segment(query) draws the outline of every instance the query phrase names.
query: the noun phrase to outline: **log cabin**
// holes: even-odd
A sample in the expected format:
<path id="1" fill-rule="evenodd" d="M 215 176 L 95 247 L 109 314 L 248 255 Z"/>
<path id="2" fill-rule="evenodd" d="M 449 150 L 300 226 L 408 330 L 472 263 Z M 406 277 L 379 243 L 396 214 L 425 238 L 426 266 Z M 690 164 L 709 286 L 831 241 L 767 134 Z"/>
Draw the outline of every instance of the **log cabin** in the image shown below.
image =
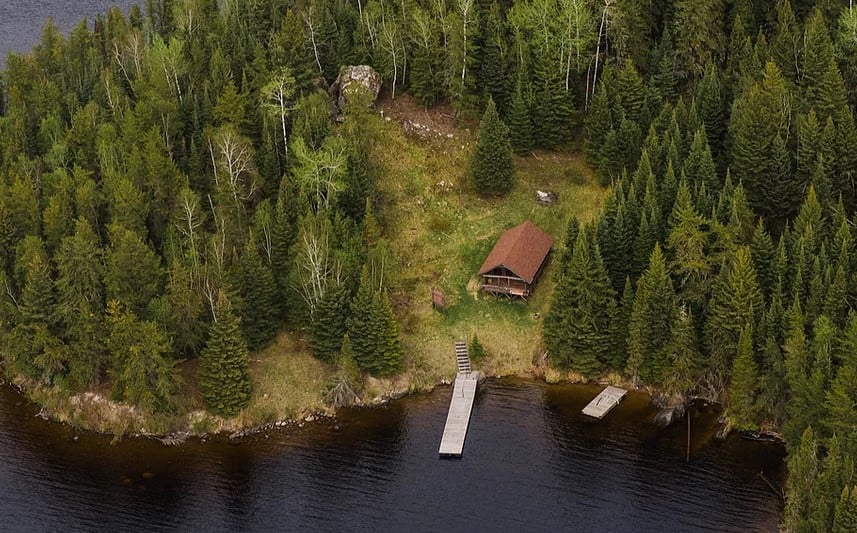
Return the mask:
<path id="1" fill-rule="evenodd" d="M 535 285 L 547 262 L 554 240 L 529 220 L 503 233 L 483 263 L 478 273 L 481 278 L 481 290 L 486 293 L 502 294 L 527 298 L 532 294 Z"/>

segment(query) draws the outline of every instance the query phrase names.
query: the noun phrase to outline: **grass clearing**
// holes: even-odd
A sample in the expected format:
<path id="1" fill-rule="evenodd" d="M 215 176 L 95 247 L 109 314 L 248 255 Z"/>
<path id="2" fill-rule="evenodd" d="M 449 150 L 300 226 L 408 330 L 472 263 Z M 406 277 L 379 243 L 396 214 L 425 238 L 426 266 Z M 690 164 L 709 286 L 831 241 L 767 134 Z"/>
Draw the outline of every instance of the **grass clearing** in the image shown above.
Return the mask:
<path id="1" fill-rule="evenodd" d="M 561 243 L 568 218 L 573 214 L 583 221 L 592 220 L 600 210 L 606 191 L 601 187 L 580 153 L 539 153 L 515 160 L 517 183 L 510 195 L 497 199 L 482 199 L 472 192 L 465 180 L 471 154 L 476 135 L 460 129 L 451 134 L 420 136 L 407 132 L 399 125 L 403 118 L 394 116 L 382 126 L 383 141 L 376 150 L 375 159 L 381 166 L 379 188 L 382 198 L 383 222 L 399 263 L 396 303 L 402 323 L 412 385 L 423 388 L 431 387 L 441 379 L 454 377 L 455 368 L 452 347 L 455 340 L 468 339 L 476 332 L 489 354 L 481 366 L 488 374 L 517 374 L 529 371 L 541 343 L 539 318 L 547 309 L 553 285 L 553 265 L 548 265 L 530 302 L 479 295 L 476 272 L 502 231 L 529 219 Z M 444 315 L 430 308 L 429 294 L 431 287 L 443 288 L 447 296 L 447 310 Z M 560 199 L 551 207 L 539 206 L 535 200 L 536 189 L 555 191 Z"/>
<path id="2" fill-rule="evenodd" d="M 477 270 L 503 231 L 528 219 L 556 238 L 555 251 L 564 236 L 567 220 L 573 214 L 584 222 L 595 218 L 606 194 L 579 152 L 542 153 L 515 159 L 517 182 L 511 194 L 499 199 L 481 199 L 465 183 L 470 155 L 475 143 L 475 133 L 455 125 L 452 117 L 441 110 L 424 111 L 405 96 L 381 105 L 387 119 L 381 123 L 381 139 L 373 155 L 379 167 L 378 186 L 381 202 L 378 212 L 398 262 L 392 298 L 401 322 L 407 364 L 404 373 L 392 379 L 367 379 L 362 394 L 364 401 L 375 401 L 384 395 L 433 388 L 439 381 L 455 377 L 453 345 L 457 339 L 470 339 L 476 332 L 488 355 L 477 367 L 490 375 L 524 374 L 532 370 L 534 357 L 540 353 L 541 339 L 540 318 L 548 308 L 555 266 L 549 263 L 530 302 L 479 295 Z M 281 332 L 274 344 L 252 356 L 253 399 L 238 421 L 240 425 L 257 425 L 325 410 L 323 389 L 336 369 L 313 358 L 301 332 Z M 431 309 L 429 296 L 431 287 L 442 288 L 448 297 L 445 314 Z M 551 207 L 537 205 L 535 190 L 554 190 L 560 199 Z"/>

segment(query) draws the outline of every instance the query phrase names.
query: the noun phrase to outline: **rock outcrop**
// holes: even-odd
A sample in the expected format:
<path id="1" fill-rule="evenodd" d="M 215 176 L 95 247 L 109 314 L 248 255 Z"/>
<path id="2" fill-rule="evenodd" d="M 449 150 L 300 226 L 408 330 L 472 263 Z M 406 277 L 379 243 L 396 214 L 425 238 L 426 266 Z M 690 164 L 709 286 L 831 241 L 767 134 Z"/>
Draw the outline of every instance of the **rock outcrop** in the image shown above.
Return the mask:
<path id="1" fill-rule="evenodd" d="M 357 89 L 365 92 L 371 97 L 370 104 L 374 103 L 381 89 L 382 81 L 381 75 L 371 67 L 366 65 L 359 65 L 357 66 L 345 66 L 341 67 L 339 75 L 330 87 L 330 93 L 337 106 L 338 110 L 342 110 L 348 101 L 349 94 L 353 94 Z"/>

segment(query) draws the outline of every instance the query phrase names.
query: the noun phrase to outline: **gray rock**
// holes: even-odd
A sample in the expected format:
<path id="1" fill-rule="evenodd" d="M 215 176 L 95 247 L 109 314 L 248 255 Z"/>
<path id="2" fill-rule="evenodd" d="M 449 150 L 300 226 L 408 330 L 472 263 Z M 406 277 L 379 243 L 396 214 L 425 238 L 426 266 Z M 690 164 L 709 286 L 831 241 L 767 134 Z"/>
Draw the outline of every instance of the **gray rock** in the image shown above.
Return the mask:
<path id="1" fill-rule="evenodd" d="M 664 428 L 670 425 L 685 414 L 685 406 L 681 403 L 676 405 L 672 405 L 662 408 L 653 418 L 653 422 L 660 427 Z"/>
<path id="2" fill-rule="evenodd" d="M 367 91 L 371 98 L 370 104 L 374 103 L 380 91 L 382 84 L 382 78 L 372 67 L 365 65 L 359 65 L 357 66 L 345 66 L 341 67 L 339 75 L 330 87 L 330 93 L 340 110 L 346 105 L 349 95 L 360 89 Z"/>
<path id="3" fill-rule="evenodd" d="M 550 191 L 546 191 L 536 190 L 536 198 L 537 202 L 541 205 L 547 206 L 555 204 L 558 199 L 557 193 Z"/>

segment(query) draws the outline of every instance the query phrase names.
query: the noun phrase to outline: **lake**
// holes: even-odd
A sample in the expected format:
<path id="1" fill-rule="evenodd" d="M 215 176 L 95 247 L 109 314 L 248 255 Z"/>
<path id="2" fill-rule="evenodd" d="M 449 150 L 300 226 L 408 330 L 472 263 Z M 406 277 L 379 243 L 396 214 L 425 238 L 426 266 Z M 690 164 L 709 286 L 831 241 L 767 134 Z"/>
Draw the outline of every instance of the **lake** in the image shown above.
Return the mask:
<path id="1" fill-rule="evenodd" d="M 97 13 L 105 13 L 112 5 L 118 5 L 127 16 L 128 9 L 136 2 L 130 0 L 0 0 L 0 69 L 5 65 L 6 55 L 10 52 L 27 52 L 40 41 L 44 24 L 49 16 L 61 30 L 66 33 L 76 25 L 82 18 L 87 17 L 91 23 Z"/>
<path id="2" fill-rule="evenodd" d="M 698 405 L 692 414 L 690 461 L 686 460 L 687 429 L 684 420 L 664 430 L 649 422 L 655 411 L 644 394 L 633 393 L 602 422 L 589 421 L 579 411 L 600 390 L 597 386 L 551 385 L 518 379 L 487 380 L 478 394 L 462 459 L 439 459 L 437 451 L 451 392 L 449 387 L 392 402 L 380 408 L 344 410 L 338 417 L 291 428 L 264 432 L 235 444 L 222 436 L 170 448 L 150 439 L 130 438 L 112 447 L 109 439 L 35 417 L 38 410 L 7 386 L 0 390 L 0 515 L 11 529 L 113 531 L 188 530 L 215 531 L 255 530 L 470 531 L 476 530 L 675 531 L 776 531 L 783 503 L 768 483 L 779 487 L 784 480 L 783 447 L 743 440 L 735 435 L 723 442 L 713 438 L 720 409 Z"/>

